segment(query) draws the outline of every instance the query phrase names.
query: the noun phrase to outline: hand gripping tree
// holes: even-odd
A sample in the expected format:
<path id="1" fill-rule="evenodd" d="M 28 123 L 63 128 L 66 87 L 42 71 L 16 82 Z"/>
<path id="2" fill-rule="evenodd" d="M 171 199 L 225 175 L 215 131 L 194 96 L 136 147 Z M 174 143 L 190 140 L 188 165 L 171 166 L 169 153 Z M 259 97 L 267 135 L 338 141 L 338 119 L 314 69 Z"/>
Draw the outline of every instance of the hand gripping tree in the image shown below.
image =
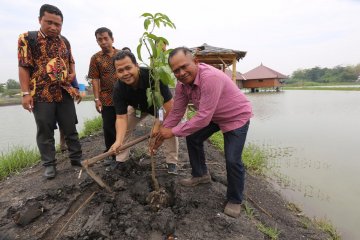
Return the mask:
<path id="1" fill-rule="evenodd" d="M 163 119 L 163 107 L 164 100 L 160 91 L 160 81 L 165 85 L 175 86 L 175 78 L 168 64 L 167 58 L 171 49 L 166 50 L 166 46 L 169 45 L 168 41 L 163 37 L 155 35 L 154 32 L 155 28 L 160 28 L 161 24 L 165 27 L 176 28 L 174 23 L 165 14 L 159 13 L 154 14 L 147 13 L 140 15 L 145 18 L 144 23 L 144 27 L 145 31 L 139 40 L 139 43 L 137 47 L 137 51 L 138 59 L 149 68 L 149 84 L 150 86 L 147 90 L 147 102 L 149 107 L 153 105 L 154 112 L 154 116 L 159 119 L 154 121 L 152 133 L 158 132 L 160 123 Z M 154 210 L 158 210 L 162 205 L 166 205 L 169 198 L 165 190 L 160 188 L 159 184 L 156 177 L 154 152 L 153 150 L 156 139 L 154 136 L 149 143 L 149 146 L 151 157 L 152 181 L 154 189 L 148 196 L 147 200 Z M 145 63 L 142 58 L 141 51 L 144 45 L 149 55 L 149 64 Z"/>

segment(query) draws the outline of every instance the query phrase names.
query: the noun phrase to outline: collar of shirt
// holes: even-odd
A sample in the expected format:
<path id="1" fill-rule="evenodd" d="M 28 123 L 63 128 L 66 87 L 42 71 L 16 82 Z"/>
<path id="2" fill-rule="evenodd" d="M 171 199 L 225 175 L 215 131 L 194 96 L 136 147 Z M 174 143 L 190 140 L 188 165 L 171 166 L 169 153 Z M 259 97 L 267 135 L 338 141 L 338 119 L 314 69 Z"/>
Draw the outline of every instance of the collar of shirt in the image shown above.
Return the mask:
<path id="1" fill-rule="evenodd" d="M 101 51 L 102 55 L 109 55 L 106 53 L 102 50 Z M 114 47 L 111 48 L 116 51 L 116 48 Z"/>
<path id="2" fill-rule="evenodd" d="M 47 35 L 43 32 L 41 28 L 40 28 L 39 32 L 40 34 L 43 38 L 47 38 Z M 60 35 L 59 35 L 56 37 L 60 39 Z"/>

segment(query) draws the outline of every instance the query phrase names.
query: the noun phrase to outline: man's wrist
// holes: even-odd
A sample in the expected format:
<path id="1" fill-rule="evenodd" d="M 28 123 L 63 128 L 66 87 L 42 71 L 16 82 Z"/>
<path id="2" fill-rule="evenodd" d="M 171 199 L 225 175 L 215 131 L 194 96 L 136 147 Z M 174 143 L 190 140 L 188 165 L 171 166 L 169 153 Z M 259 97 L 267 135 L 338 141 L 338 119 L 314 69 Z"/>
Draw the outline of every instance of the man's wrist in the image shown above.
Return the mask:
<path id="1" fill-rule="evenodd" d="M 100 98 L 95 98 L 94 100 L 95 102 L 100 100 L 98 99 Z"/>
<path id="2" fill-rule="evenodd" d="M 21 92 L 21 96 L 24 97 L 31 94 L 29 93 L 31 92 L 25 91 L 23 92 Z"/>

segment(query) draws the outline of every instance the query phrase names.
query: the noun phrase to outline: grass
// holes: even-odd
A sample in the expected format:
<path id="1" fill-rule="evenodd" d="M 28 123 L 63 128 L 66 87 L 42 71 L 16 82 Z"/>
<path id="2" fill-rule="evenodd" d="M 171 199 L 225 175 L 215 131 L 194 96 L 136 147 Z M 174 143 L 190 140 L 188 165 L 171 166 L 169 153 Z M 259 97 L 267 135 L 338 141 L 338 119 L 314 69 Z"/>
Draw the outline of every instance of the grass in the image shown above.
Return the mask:
<path id="1" fill-rule="evenodd" d="M 260 231 L 267 236 L 272 240 L 277 240 L 279 238 L 280 232 L 277 228 L 273 228 L 269 227 L 266 226 L 261 223 L 260 222 L 257 226 L 258 230 Z"/>
<path id="2" fill-rule="evenodd" d="M 99 116 L 92 119 L 88 120 L 85 121 L 83 129 L 79 134 L 80 139 L 81 138 L 92 135 L 93 134 L 101 130 L 102 128 L 102 118 L 103 117 Z"/>
<path id="3" fill-rule="evenodd" d="M 254 208 L 253 208 L 245 201 L 243 205 L 243 210 L 244 208 L 245 213 L 248 217 L 252 219 L 252 218 L 256 217 L 255 216 Z"/>
<path id="4" fill-rule="evenodd" d="M 329 239 L 334 240 L 341 240 L 341 236 L 340 235 L 336 230 L 335 228 L 329 220 L 323 219 L 314 219 L 315 224 L 319 227 L 318 228 L 325 232 L 329 234 L 331 238 Z"/>
<path id="5" fill-rule="evenodd" d="M 4 179 L 6 177 L 11 174 L 16 173 L 23 169 L 34 165 L 40 161 L 40 155 L 38 151 L 34 149 L 29 149 L 21 147 L 16 147 L 9 152 L 5 154 L 1 152 L 0 159 L 0 180 Z"/>

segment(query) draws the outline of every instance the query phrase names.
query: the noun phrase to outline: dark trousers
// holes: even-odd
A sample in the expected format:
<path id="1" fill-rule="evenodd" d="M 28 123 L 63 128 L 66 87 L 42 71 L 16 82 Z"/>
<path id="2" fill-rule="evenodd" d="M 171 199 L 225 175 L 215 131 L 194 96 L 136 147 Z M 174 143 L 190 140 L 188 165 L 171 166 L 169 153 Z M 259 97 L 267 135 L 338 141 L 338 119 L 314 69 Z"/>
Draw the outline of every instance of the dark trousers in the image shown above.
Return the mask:
<path id="1" fill-rule="evenodd" d="M 44 166 L 56 165 L 55 150 L 54 127 L 57 121 L 65 136 L 65 140 L 68 147 L 70 161 L 80 161 L 82 156 L 82 152 L 76 128 L 76 123 L 77 119 L 75 107 L 73 99 L 64 89 L 63 92 L 63 102 L 53 102 L 49 103 L 45 102 L 35 102 L 33 111 L 37 127 L 37 133 L 36 140 Z"/>
<path id="2" fill-rule="evenodd" d="M 227 192 L 227 201 L 234 203 L 241 203 L 243 199 L 243 195 L 245 175 L 245 169 L 242 160 L 242 153 L 246 138 L 249 125 L 249 121 L 243 126 L 223 134 L 224 138 L 224 147 L 226 164 L 228 185 Z M 186 137 L 188 151 L 190 162 L 192 169 L 192 177 L 200 177 L 207 173 L 207 168 L 205 160 L 204 146 L 203 142 L 207 139 L 214 133 L 220 130 L 218 125 L 212 122 L 208 126 Z"/>
<path id="3" fill-rule="evenodd" d="M 101 114 L 102 114 L 103 126 L 104 137 L 106 150 L 104 151 L 108 151 L 115 141 L 116 139 L 116 130 L 115 126 L 116 120 L 116 116 L 115 107 L 113 106 L 103 106 Z"/>

